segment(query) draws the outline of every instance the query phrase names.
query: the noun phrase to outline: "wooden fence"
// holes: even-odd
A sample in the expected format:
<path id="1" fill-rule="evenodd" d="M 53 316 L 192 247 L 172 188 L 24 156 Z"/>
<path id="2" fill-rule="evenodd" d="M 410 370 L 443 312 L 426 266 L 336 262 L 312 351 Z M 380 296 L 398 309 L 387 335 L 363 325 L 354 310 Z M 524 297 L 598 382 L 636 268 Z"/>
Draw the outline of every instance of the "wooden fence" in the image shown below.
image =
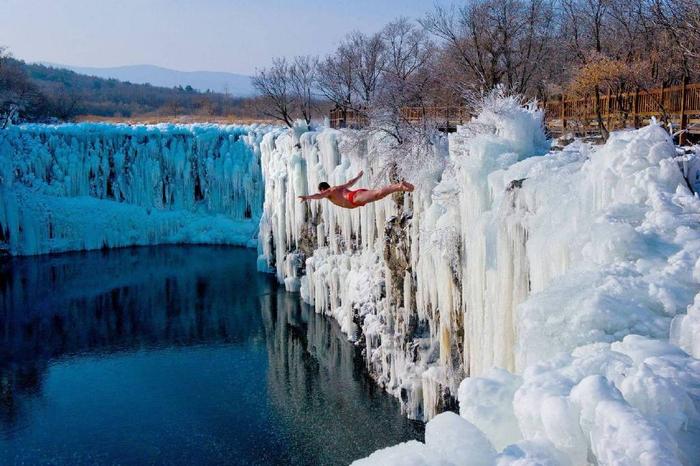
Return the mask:
<path id="1" fill-rule="evenodd" d="M 330 126 L 337 129 L 342 128 L 361 128 L 367 126 L 369 120 L 365 113 L 356 110 L 350 109 L 345 110 L 336 108 L 330 110 Z"/>
<path id="2" fill-rule="evenodd" d="M 417 124 L 425 121 L 429 121 L 435 124 L 441 129 L 454 129 L 458 125 L 463 124 L 472 117 L 466 107 L 405 107 L 400 109 L 400 116 L 402 120 L 412 124 Z M 361 128 L 367 126 L 369 122 L 369 117 L 365 112 L 349 109 L 345 112 L 341 109 L 337 109 L 330 110 L 330 126 L 333 128 Z"/>
<path id="3" fill-rule="evenodd" d="M 690 133 L 700 134 L 700 83 L 696 83 L 618 94 L 609 94 L 600 96 L 599 101 L 602 117 L 607 128 L 611 130 L 626 127 L 638 127 L 655 117 L 672 123 L 675 128 L 686 130 Z M 581 136 L 599 132 L 596 112 L 595 99 L 591 97 L 573 99 L 565 97 L 557 99 L 548 100 L 543 103 L 547 128 L 552 133 L 572 132 Z M 471 114 L 466 107 L 405 107 L 400 110 L 402 120 L 411 123 L 420 123 L 428 120 L 442 130 L 451 131 L 471 118 Z M 368 125 L 369 119 L 365 112 L 353 110 L 332 109 L 330 113 L 330 123 L 332 128 L 360 128 Z M 683 143 L 685 133 L 680 136 Z"/>
<path id="4" fill-rule="evenodd" d="M 599 102 L 602 118 L 606 127 L 611 130 L 627 127 L 638 127 L 654 117 L 670 122 L 675 128 L 693 133 L 700 133 L 700 84 L 687 84 L 619 94 L 600 95 Z M 583 134 L 598 132 L 595 98 L 589 97 L 574 99 L 566 98 L 548 101 L 544 103 L 547 126 L 550 131 L 557 133 L 568 132 Z"/>

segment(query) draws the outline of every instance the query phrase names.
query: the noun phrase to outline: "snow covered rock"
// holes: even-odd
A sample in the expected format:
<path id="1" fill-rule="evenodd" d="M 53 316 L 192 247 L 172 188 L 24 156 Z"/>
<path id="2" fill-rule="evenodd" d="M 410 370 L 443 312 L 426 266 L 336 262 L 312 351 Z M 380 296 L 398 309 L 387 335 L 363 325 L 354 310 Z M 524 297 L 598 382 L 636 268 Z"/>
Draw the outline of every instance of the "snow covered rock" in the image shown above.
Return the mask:
<path id="1" fill-rule="evenodd" d="M 513 398 L 516 391 L 522 384 L 522 378 L 501 369 L 494 368 L 482 377 L 467 377 L 461 383 L 459 389 L 459 401 L 460 415 L 487 434 L 496 448 L 502 448 L 523 439 L 514 413 Z"/>
<path id="2" fill-rule="evenodd" d="M 487 438 L 475 427 L 470 423 L 453 412 L 446 412 L 436 416 L 426 426 L 425 444 L 415 441 L 407 442 L 375 452 L 366 459 L 355 461 L 352 465 L 359 466 L 381 465 L 386 466 L 430 465 L 459 466 L 484 466 L 493 465 L 496 457 L 496 452 Z"/>
<path id="3" fill-rule="evenodd" d="M 671 333 L 671 340 L 680 347 L 695 358 L 700 358 L 700 294 L 695 296 L 694 303 L 688 307 L 688 312 L 684 315 L 677 315 L 672 322 Z"/>
<path id="4" fill-rule="evenodd" d="M 451 412 L 445 412 L 436 416 L 426 425 L 425 442 L 427 446 L 455 464 L 486 466 L 492 464 L 496 453 L 490 442 L 482 432 L 463 418 Z"/>

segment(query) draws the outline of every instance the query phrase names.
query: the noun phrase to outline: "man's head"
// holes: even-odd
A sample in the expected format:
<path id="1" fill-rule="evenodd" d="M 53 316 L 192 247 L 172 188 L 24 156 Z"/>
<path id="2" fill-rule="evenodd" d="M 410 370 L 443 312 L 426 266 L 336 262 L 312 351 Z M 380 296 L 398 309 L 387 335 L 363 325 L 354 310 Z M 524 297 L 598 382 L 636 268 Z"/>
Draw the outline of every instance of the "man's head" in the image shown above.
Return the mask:
<path id="1" fill-rule="evenodd" d="M 326 182 L 325 181 L 320 183 L 319 182 L 318 188 L 319 192 L 324 191 L 328 189 L 330 189 L 331 186 Z"/>

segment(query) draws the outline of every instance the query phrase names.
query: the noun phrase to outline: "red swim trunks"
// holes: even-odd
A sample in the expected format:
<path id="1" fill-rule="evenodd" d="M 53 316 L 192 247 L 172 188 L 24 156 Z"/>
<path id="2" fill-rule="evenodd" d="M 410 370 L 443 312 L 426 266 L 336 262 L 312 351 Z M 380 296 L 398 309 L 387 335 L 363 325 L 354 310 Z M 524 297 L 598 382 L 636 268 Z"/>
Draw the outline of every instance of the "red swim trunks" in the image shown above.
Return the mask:
<path id="1" fill-rule="evenodd" d="M 350 190 L 346 192 L 344 197 L 355 207 L 359 207 L 363 205 L 365 204 L 356 204 L 354 200 L 357 193 L 364 192 L 368 190 L 366 189 L 358 189 L 354 191 Z"/>

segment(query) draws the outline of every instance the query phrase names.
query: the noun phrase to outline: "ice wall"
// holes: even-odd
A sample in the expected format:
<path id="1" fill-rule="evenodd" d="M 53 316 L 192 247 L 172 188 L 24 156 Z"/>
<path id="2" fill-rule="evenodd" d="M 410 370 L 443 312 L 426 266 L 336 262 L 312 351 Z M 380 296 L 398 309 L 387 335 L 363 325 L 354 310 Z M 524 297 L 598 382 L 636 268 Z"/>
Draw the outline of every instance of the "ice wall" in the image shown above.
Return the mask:
<path id="1" fill-rule="evenodd" d="M 680 169 L 676 151 L 666 132 L 658 125 L 613 134 L 603 147 L 576 142 L 562 151 L 550 151 L 542 129 L 542 115 L 534 107 L 523 108 L 513 99 L 495 97 L 487 101 L 479 117 L 450 136 L 446 149 L 439 142 L 427 163 L 415 163 L 409 150 L 405 162 L 414 165 L 409 176 L 418 186 L 417 191 L 353 210 L 338 209 L 325 201 L 303 204 L 295 197 L 312 191 L 322 179 L 336 185 L 364 169 L 363 187 L 385 182 L 381 140 L 352 131 L 289 132 L 265 136 L 261 146 L 266 193 L 260 232 L 260 269 L 271 268 L 290 290 L 296 290 L 319 311 L 335 317 L 352 340 L 363 346 L 368 369 L 379 384 L 399 398 L 408 416 L 427 419 L 458 404 L 462 417 L 485 433 L 496 452 L 493 462 L 540 464 L 692 464 L 700 455 L 692 439 L 700 433 L 700 363 L 687 354 L 697 352 L 697 305 L 688 310 L 700 288 L 700 204 Z M 402 465 L 402 446 L 378 458 Z M 439 455 L 435 464 L 465 464 Z M 412 444 L 405 447 L 417 454 L 433 451 Z"/>
<path id="2" fill-rule="evenodd" d="M 24 125 L 0 131 L 0 247 L 13 255 L 19 255 L 121 246 L 167 243 L 209 243 L 246 245 L 254 240 L 262 208 L 263 191 L 259 157 L 259 143 L 263 133 L 273 128 L 211 125 L 149 125 L 67 124 L 63 125 Z"/>
<path id="3" fill-rule="evenodd" d="M 538 111 L 524 110 L 512 102 L 508 106 L 483 112 L 480 119 L 451 137 L 449 145 L 436 141 L 434 153 L 426 155 L 408 151 L 404 156 L 413 169 L 411 179 L 418 187 L 412 195 L 400 195 L 354 210 L 339 209 L 321 202 L 300 203 L 296 196 L 313 191 L 321 180 L 339 184 L 362 170 L 367 174 L 357 187 L 370 187 L 370 182 L 383 183 L 385 142 L 380 138 L 330 130 L 315 132 L 292 131 L 279 135 L 266 135 L 261 146 L 266 195 L 261 226 L 261 268 L 272 267 L 289 290 L 300 290 L 305 300 L 337 319 L 345 332 L 365 346 L 368 367 L 379 383 L 403 401 L 403 406 L 410 417 L 427 418 L 444 409 L 454 407 L 458 384 L 464 376 L 495 364 L 514 369 L 514 331 L 513 308 L 526 294 L 527 281 L 518 270 L 494 272 L 513 276 L 510 281 L 496 279 L 488 289 L 485 257 L 487 232 L 486 213 L 495 202 L 487 178 L 490 172 L 547 149 Z M 522 242 L 522 229 L 515 223 L 506 225 L 501 237 L 512 233 L 513 254 L 518 254 L 518 242 Z M 474 319 L 473 324 L 465 325 L 463 319 Z M 495 114 L 507 111 L 508 119 Z M 480 314 L 470 310 L 478 305 Z"/>

